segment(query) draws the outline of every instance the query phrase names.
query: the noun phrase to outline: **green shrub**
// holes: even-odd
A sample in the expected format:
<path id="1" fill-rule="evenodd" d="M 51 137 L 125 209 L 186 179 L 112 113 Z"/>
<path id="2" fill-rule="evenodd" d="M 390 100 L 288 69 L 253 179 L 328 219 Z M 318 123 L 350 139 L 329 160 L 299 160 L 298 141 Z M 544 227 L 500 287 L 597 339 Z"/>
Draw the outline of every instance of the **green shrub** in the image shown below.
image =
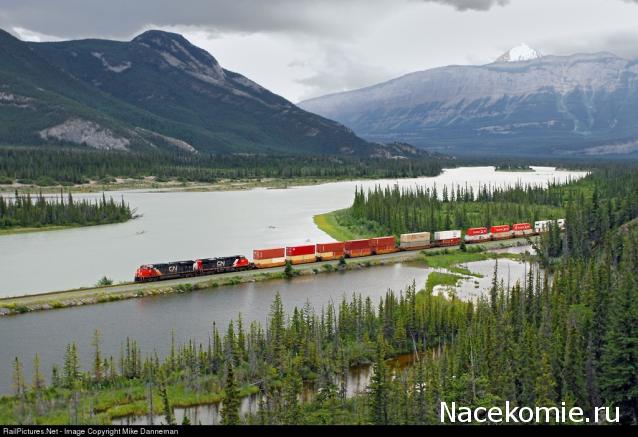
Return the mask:
<path id="1" fill-rule="evenodd" d="M 113 285 L 113 280 L 107 277 L 108 276 L 103 276 L 96 284 L 97 287 L 100 287 Z"/>
<path id="2" fill-rule="evenodd" d="M 36 185 L 45 187 L 57 185 L 56 181 L 54 181 L 51 177 L 45 176 L 41 176 L 43 177 L 39 177 L 36 181 Z"/>

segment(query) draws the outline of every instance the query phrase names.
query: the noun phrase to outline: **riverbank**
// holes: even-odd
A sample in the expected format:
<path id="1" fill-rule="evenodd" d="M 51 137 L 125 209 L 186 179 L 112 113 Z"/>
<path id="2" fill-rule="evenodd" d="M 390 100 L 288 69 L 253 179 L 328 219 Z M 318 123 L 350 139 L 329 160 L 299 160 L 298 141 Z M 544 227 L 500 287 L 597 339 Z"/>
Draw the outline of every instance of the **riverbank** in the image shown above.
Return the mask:
<path id="1" fill-rule="evenodd" d="M 88 224 L 83 225 L 79 224 L 59 225 L 48 225 L 37 227 L 14 227 L 10 228 L 0 229 L 0 237 L 10 235 L 22 234 L 40 232 L 47 232 L 65 230 L 80 228 L 94 227 L 99 226 L 112 224 L 125 223 L 136 218 L 136 216 L 125 221 L 119 221 L 110 223 Z"/>
<path id="2" fill-rule="evenodd" d="M 150 296 L 189 292 L 197 290 L 212 289 L 222 286 L 237 285 L 242 283 L 286 279 L 283 267 L 269 269 L 244 271 L 207 276 L 186 278 L 147 283 L 127 283 L 101 287 L 93 287 L 13 297 L 0 298 L 0 317 L 31 312 L 103 303 Z M 436 248 L 410 252 L 399 252 L 375 256 L 348 259 L 345 266 L 340 267 L 338 261 L 327 261 L 293 266 L 293 276 L 314 275 L 332 273 L 336 274 L 375 266 L 406 262 L 420 262 L 424 266 L 446 269 L 459 273 L 466 274 L 464 269 L 455 265 L 462 263 L 497 257 L 511 257 L 513 254 L 493 254 L 489 250 L 527 245 L 526 238 L 494 242 L 488 242 L 478 246 L 472 246 L 471 252 L 464 252 L 457 248 Z"/>
<path id="3" fill-rule="evenodd" d="M 53 226 L 31 227 L 15 227 L 3 229 L 0 229 L 0 236 L 9 235 L 37 232 L 44 232 L 60 230 L 65 230 L 79 227 L 83 227 L 83 225 L 51 225 Z"/>
<path id="4" fill-rule="evenodd" d="M 529 167 L 523 168 L 525 167 L 518 168 L 520 167 L 511 167 L 513 168 L 505 167 L 501 168 L 499 167 L 495 167 L 495 171 L 500 172 L 535 172 L 534 168 Z"/>
<path id="5" fill-rule="evenodd" d="M 84 184 L 41 186 L 33 184 L 25 184 L 15 183 L 8 185 L 0 185 L 0 194 L 12 194 L 17 190 L 21 193 L 37 194 L 41 192 L 45 194 L 59 194 L 61 190 L 74 193 L 96 193 L 112 191 L 135 190 L 151 190 L 159 192 L 205 192 L 250 190 L 255 188 L 278 189 L 284 189 L 292 187 L 317 185 L 334 182 L 376 180 L 386 178 L 320 177 L 290 178 L 223 179 L 213 182 L 181 181 L 177 179 L 161 180 L 153 176 L 138 179 L 128 178 L 116 178 L 112 181 L 107 182 L 96 180 L 91 180 Z"/>

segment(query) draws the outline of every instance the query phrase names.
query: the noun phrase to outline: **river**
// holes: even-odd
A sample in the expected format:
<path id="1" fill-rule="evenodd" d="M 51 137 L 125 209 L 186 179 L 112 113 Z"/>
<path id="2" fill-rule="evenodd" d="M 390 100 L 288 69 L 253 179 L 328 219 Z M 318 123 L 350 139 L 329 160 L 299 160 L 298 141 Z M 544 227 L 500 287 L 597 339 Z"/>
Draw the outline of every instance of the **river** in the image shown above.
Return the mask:
<path id="1" fill-rule="evenodd" d="M 116 281 L 130 281 L 139 264 L 194 258 L 241 254 L 251 257 L 253 248 L 288 245 L 333 240 L 314 225 L 312 216 L 350 206 L 357 186 L 368 188 L 378 185 L 398 184 L 403 187 L 436 185 L 440 194 L 444 185 L 461 184 L 477 188 L 479 184 L 512 185 L 518 182 L 536 184 L 580 178 L 585 172 L 559 171 L 549 167 L 535 167 L 535 172 L 496 172 L 493 167 L 449 168 L 439 176 L 411 179 L 338 182 L 284 189 L 261 189 L 221 192 L 185 192 L 131 191 L 107 193 L 118 200 L 122 197 L 142 216 L 126 223 L 44 232 L 0 236 L 0 296 L 13 296 L 74 288 L 93 285 L 104 275 Z"/>
<path id="2" fill-rule="evenodd" d="M 103 355 L 113 355 L 116 361 L 127 336 L 137 341 L 143 354 L 155 352 L 164 357 L 170 347 L 172 332 L 179 344 L 191 339 L 206 344 L 214 322 L 223 333 L 231 320 L 241 313 L 245 327 L 253 321 L 266 322 L 274 296 L 279 293 L 286 312 L 309 303 L 318 312 L 331 301 L 337 306 L 344 296 L 349 299 L 354 292 L 371 298 L 375 306 L 390 288 L 397 293 L 414 282 L 422 289 L 432 269 L 408 263 L 358 269 L 356 270 L 298 277 L 288 280 L 276 280 L 227 286 L 181 294 L 162 295 L 93 305 L 29 313 L 0 318 L 0 394 L 9 392 L 11 385 L 11 362 L 17 355 L 24 364 L 26 379 L 30 380 L 34 353 L 39 353 L 43 371 L 47 377 L 53 364 L 62 365 L 65 346 L 72 341 L 77 342 L 82 364 L 91 363 L 93 349 L 91 342 L 94 329 L 100 329 Z M 484 274 L 477 289 L 473 278 L 462 282 L 456 293 L 461 299 L 474 299 L 489 289 L 495 260 L 466 263 L 471 271 Z M 523 280 L 530 265 L 502 258 L 499 262 L 498 276 L 505 284 Z"/>
<path id="3" fill-rule="evenodd" d="M 74 340 L 78 345 L 81 363 L 89 365 L 92 353 L 91 341 L 95 328 L 101 331 L 103 354 L 118 358 L 121 346 L 127 337 L 137 340 L 143 354 L 157 352 L 162 357 L 169 351 L 172 331 L 178 344 L 193 339 L 206 344 L 214 322 L 224 333 L 229 322 L 241 313 L 245 328 L 253 321 L 265 322 L 275 295 L 279 292 L 286 312 L 309 303 L 318 312 L 332 301 L 336 307 L 345 295 L 349 299 L 354 292 L 370 297 L 375 305 L 389 288 L 399 292 L 414 281 L 423 288 L 430 269 L 404 264 L 396 264 L 349 271 L 297 277 L 289 280 L 276 280 L 221 287 L 184 294 L 161 295 L 94 305 L 29 313 L 0 318 L 0 394 L 10 392 L 12 361 L 17 355 L 23 362 L 26 378 L 30 381 L 34 353 L 39 353 L 45 375 L 49 376 L 52 364 L 62 365 L 65 346 Z"/>

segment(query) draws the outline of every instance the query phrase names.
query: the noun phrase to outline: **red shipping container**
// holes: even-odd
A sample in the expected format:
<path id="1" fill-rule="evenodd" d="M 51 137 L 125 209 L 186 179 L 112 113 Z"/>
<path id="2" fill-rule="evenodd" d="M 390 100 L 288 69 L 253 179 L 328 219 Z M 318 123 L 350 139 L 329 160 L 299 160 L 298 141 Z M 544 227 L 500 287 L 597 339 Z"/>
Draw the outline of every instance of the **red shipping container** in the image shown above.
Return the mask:
<path id="1" fill-rule="evenodd" d="M 458 238 L 452 238 L 450 239 L 445 239 L 437 241 L 437 245 L 440 246 L 451 246 L 460 245 L 462 239 Z"/>
<path id="2" fill-rule="evenodd" d="M 395 241 L 395 237 L 393 236 L 388 236 L 386 237 L 380 237 L 371 239 L 371 247 L 394 247 L 396 243 Z"/>
<path id="3" fill-rule="evenodd" d="M 347 251 L 359 249 L 368 249 L 372 247 L 371 245 L 372 240 L 368 239 L 361 239 L 359 240 L 350 240 L 345 242 L 345 248 Z"/>
<path id="4" fill-rule="evenodd" d="M 334 243 L 320 243 L 316 245 L 316 252 L 318 253 L 335 252 L 339 252 L 343 253 L 345 249 L 345 243 L 343 242 L 336 242 Z"/>
<path id="5" fill-rule="evenodd" d="M 372 249 L 370 248 L 363 248 L 361 249 L 346 249 L 346 254 L 351 257 L 361 257 L 368 256 L 372 255 Z"/>
<path id="6" fill-rule="evenodd" d="M 512 227 L 514 231 L 518 231 L 529 230 L 531 229 L 531 224 L 527 223 L 517 223 L 519 224 L 514 224 Z"/>
<path id="7" fill-rule="evenodd" d="M 257 260 L 264 259 L 281 258 L 285 257 L 285 248 L 281 247 L 282 248 L 259 249 L 253 251 L 253 259 Z"/>
<path id="8" fill-rule="evenodd" d="M 315 245 L 304 245 L 302 246 L 292 246 L 286 247 L 286 256 L 312 255 L 315 254 Z"/>
<path id="9" fill-rule="evenodd" d="M 508 225 L 500 225 L 496 226 L 492 226 L 491 229 L 491 233 L 501 233 L 510 231 L 510 226 Z"/>
<path id="10" fill-rule="evenodd" d="M 487 228 L 485 227 L 481 227 L 477 228 L 471 228 L 467 229 L 466 235 L 470 236 L 483 235 L 487 234 L 488 232 Z"/>

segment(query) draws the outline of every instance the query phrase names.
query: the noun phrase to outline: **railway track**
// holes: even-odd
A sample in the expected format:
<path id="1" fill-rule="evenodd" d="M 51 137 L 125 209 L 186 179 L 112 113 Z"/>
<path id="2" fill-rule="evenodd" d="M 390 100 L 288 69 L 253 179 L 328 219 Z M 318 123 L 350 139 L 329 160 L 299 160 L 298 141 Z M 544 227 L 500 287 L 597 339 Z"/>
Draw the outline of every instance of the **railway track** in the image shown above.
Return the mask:
<path id="1" fill-rule="evenodd" d="M 134 298 L 150 290 L 171 289 L 175 292 L 179 291 L 179 286 L 188 284 L 195 285 L 200 285 L 212 282 L 222 283 L 233 278 L 238 278 L 245 282 L 253 278 L 257 280 L 268 279 L 269 274 L 283 273 L 285 267 L 274 267 L 273 268 L 261 269 L 173 279 L 155 282 L 142 283 L 130 282 L 104 287 L 91 287 L 11 297 L 0 298 L 0 315 L 4 314 L 1 309 L 21 307 L 42 306 L 36 309 L 46 309 L 57 308 L 56 303 L 72 302 L 62 307 L 105 302 L 127 298 Z M 405 251 L 348 259 L 347 264 L 362 264 L 371 263 L 375 264 L 392 263 L 415 260 L 421 258 L 421 251 Z M 486 250 L 523 245 L 527 242 L 527 238 L 517 238 L 504 241 L 491 241 L 479 244 Z M 334 267 L 338 266 L 338 261 L 332 260 L 293 266 L 296 271 L 324 270 L 323 266 L 328 264 Z M 440 252 L 442 248 L 424 249 L 424 252 Z M 447 249 L 453 251 L 460 249 L 452 247 Z"/>

